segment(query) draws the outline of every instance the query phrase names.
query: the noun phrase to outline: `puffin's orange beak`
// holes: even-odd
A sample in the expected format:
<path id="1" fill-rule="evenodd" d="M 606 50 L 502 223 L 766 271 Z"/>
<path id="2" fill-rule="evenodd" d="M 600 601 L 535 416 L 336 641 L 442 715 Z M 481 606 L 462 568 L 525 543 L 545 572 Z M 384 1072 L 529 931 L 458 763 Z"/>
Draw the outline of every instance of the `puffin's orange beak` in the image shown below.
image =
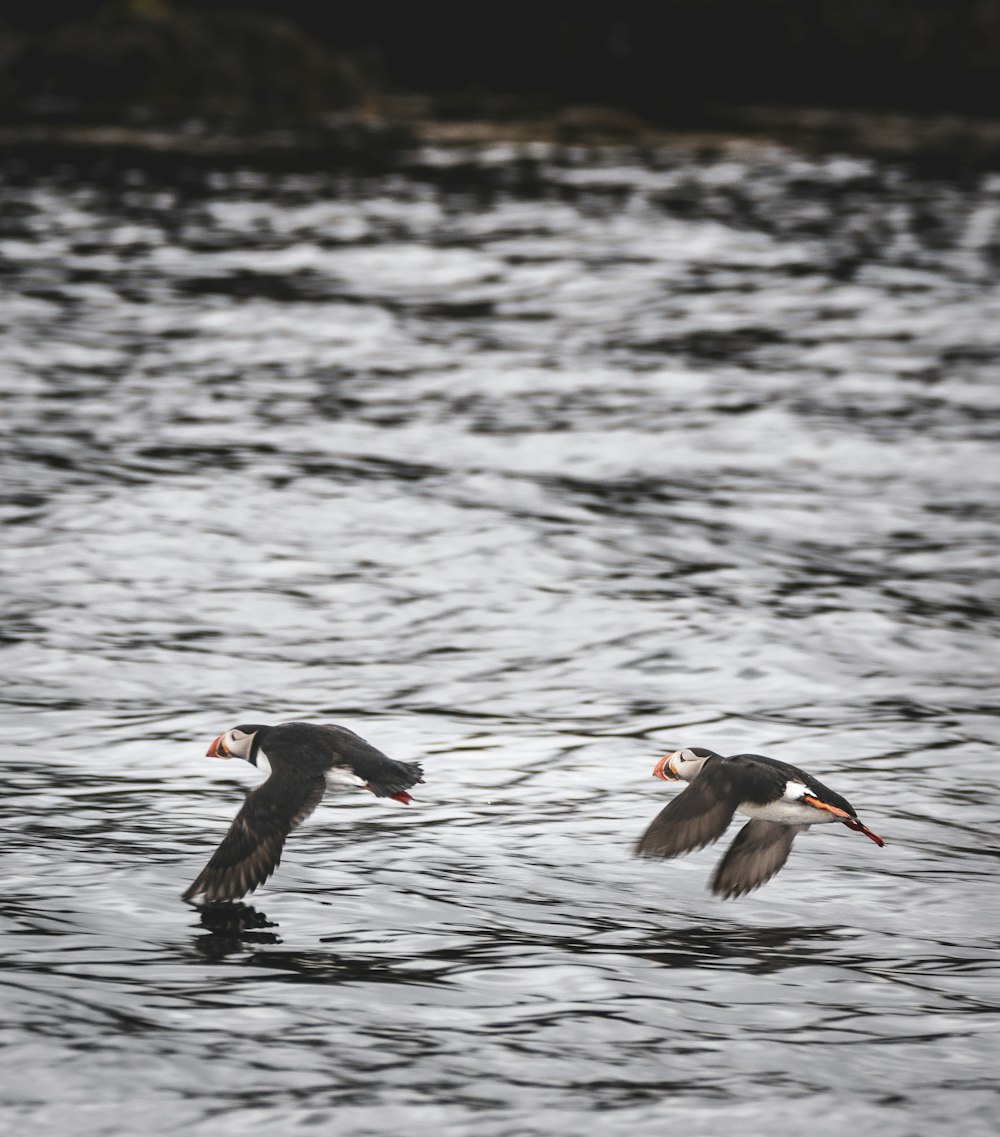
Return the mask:
<path id="1" fill-rule="evenodd" d="M 207 752 L 206 756 L 225 759 L 229 759 L 231 756 L 227 751 L 224 745 L 220 742 L 225 735 L 221 734 L 213 740 Z"/>
<path id="2" fill-rule="evenodd" d="M 660 759 L 654 768 L 652 776 L 665 780 L 677 780 L 677 776 L 670 763 L 674 755 L 673 751 Z"/>

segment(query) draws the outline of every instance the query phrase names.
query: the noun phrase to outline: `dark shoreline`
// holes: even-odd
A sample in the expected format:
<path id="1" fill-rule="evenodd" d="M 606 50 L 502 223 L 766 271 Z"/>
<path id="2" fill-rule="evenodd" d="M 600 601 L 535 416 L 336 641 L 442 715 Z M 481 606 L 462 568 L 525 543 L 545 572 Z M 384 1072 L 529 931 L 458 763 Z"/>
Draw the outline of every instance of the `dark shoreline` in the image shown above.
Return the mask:
<path id="1" fill-rule="evenodd" d="M 756 149 L 781 146 L 816 154 L 842 152 L 940 167 L 944 170 L 1000 168 L 1000 121 L 955 115 L 923 115 L 806 107 L 745 107 L 720 117 L 720 122 L 696 128 L 667 128 L 614 108 L 575 106 L 544 114 L 531 113 L 463 118 L 434 115 L 430 99 L 418 96 L 383 99 L 379 114 L 340 113 L 319 118 L 306 125 L 254 127 L 245 123 L 191 122 L 180 124 L 136 125 L 111 122 L 49 122 L 37 119 L 0 124 L 0 160 L 55 153 L 185 159 L 198 162 L 327 167 L 336 165 L 389 166 L 421 146 L 549 145 L 587 148 L 624 148 L 642 151 Z"/>
<path id="2" fill-rule="evenodd" d="M 846 152 L 956 168 L 1000 168 L 1000 0 L 958 0 L 946 6 L 918 0 L 903 6 L 895 0 L 676 0 L 668 5 L 558 12 L 541 7 L 525 22 L 506 9 L 393 6 L 390 17 L 378 8 L 327 7 L 291 0 L 38 0 L 0 19 L 0 145 L 6 152 L 85 151 L 324 165 L 346 161 L 378 164 L 423 143 L 453 145 L 541 143 L 571 146 L 627 146 L 643 149 L 784 145 L 812 153 Z"/>

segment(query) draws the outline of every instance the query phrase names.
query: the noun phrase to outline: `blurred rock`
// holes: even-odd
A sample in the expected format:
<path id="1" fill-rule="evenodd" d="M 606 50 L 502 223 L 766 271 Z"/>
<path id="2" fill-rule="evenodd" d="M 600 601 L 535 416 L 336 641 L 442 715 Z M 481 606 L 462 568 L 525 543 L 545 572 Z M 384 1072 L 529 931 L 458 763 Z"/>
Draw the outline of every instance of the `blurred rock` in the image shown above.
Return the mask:
<path id="1" fill-rule="evenodd" d="M 176 120 L 194 116 L 216 119 L 280 122 L 301 121 L 329 111 L 356 107 L 372 96 L 372 88 L 358 65 L 278 16 L 236 11 L 203 12 L 176 8 L 164 0 L 121 0 L 107 4 L 93 17 L 28 36 L 0 35 L 0 61 L 7 56 L 0 98 L 8 116 L 59 120 Z"/>

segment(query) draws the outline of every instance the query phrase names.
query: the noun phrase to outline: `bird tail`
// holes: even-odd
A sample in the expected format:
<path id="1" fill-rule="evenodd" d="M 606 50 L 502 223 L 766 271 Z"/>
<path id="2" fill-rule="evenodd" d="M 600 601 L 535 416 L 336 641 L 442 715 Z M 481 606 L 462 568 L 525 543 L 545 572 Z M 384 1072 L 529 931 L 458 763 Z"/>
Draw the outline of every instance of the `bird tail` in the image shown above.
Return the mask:
<path id="1" fill-rule="evenodd" d="M 384 758 L 385 768 L 380 767 L 373 771 L 374 776 L 369 775 L 364 787 L 379 797 L 386 797 L 407 804 L 413 800 L 407 790 L 413 786 L 424 781 L 422 767 L 417 763 L 396 762 Z M 366 772 L 357 771 L 364 776 Z"/>

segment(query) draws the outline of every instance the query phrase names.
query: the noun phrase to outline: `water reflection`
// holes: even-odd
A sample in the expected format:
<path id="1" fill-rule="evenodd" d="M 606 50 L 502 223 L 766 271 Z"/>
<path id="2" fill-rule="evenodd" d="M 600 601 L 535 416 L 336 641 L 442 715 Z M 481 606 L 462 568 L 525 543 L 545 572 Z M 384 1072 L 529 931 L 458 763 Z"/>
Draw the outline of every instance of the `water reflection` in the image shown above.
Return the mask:
<path id="1" fill-rule="evenodd" d="M 199 953 L 210 959 L 220 959 L 245 949 L 247 945 L 270 944 L 282 943 L 280 935 L 262 929 L 277 928 L 277 924 L 269 919 L 265 914 L 251 905 L 239 903 L 205 905 L 199 909 L 200 924 L 209 931 L 209 935 L 196 937 L 194 944 Z"/>
<path id="2" fill-rule="evenodd" d="M 755 928 L 730 925 L 689 926 L 670 932 L 653 932 L 638 948 L 630 950 L 620 944 L 616 949 L 670 968 L 736 969 L 754 975 L 768 974 L 829 959 L 833 944 L 840 955 L 839 941 L 849 934 L 839 927 L 800 926 Z M 593 950 L 585 945 L 583 950 Z"/>

